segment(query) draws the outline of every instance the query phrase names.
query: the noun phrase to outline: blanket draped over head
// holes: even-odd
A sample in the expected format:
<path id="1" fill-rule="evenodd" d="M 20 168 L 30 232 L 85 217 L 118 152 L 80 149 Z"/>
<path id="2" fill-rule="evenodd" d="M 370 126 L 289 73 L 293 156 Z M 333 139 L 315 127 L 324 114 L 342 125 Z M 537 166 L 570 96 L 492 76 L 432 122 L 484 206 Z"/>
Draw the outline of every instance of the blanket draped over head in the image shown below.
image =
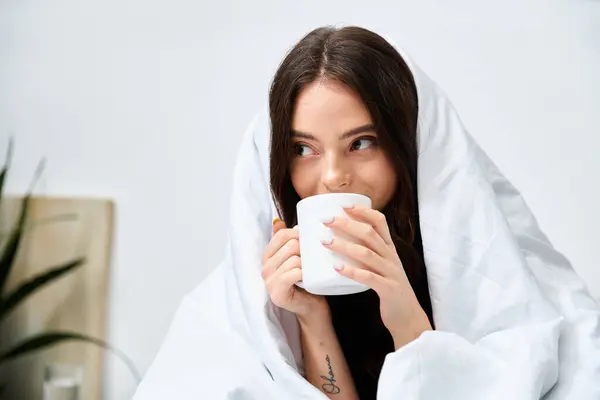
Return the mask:
<path id="1" fill-rule="evenodd" d="M 378 399 L 458 399 L 462 400 L 571 399 L 600 399 L 600 309 L 566 259 L 550 244 L 521 196 L 466 131 L 449 100 L 439 87 L 417 67 L 404 51 L 399 50 L 415 77 L 419 102 L 418 127 L 418 199 L 424 254 L 436 328 L 387 356 L 378 383 Z M 235 168 L 226 254 L 221 264 L 191 293 L 184 297 L 162 346 L 134 396 L 134 400 L 195 399 L 327 399 L 298 372 L 303 368 L 298 326 L 294 315 L 272 305 L 260 274 L 262 253 L 271 238 L 272 220 L 277 216 L 269 186 L 269 158 L 270 122 L 265 111 L 254 118 L 243 140 Z"/>

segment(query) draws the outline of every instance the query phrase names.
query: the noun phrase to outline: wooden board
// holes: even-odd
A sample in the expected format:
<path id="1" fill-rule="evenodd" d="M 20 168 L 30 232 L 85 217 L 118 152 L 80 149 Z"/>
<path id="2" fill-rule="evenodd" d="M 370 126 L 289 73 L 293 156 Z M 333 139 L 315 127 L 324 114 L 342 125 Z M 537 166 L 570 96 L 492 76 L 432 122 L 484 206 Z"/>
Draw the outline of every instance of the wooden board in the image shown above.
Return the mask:
<path id="1" fill-rule="evenodd" d="M 31 200 L 29 212 L 29 228 L 20 247 L 16 265 L 9 278 L 8 289 L 14 288 L 17 284 L 51 267 L 81 256 L 86 257 L 86 263 L 67 276 L 63 277 L 37 292 L 11 313 L 1 326 L 0 348 L 4 350 L 29 335 L 52 329 L 75 331 L 104 339 L 105 331 L 108 281 L 114 218 L 114 205 L 111 200 L 37 197 Z M 81 364 L 84 369 L 84 379 L 81 399 L 101 399 L 102 365 L 104 350 L 90 344 L 78 342 L 68 342 L 14 361 L 4 366 L 0 371 L 0 384 L 8 383 L 3 397 L 9 399 L 42 399 L 43 371 L 45 363 L 60 362 Z M 0 209 L 0 229 L 4 232 L 9 229 L 19 212 L 21 199 L 5 198 Z M 77 217 L 56 222 L 35 223 L 50 218 L 69 215 Z"/>

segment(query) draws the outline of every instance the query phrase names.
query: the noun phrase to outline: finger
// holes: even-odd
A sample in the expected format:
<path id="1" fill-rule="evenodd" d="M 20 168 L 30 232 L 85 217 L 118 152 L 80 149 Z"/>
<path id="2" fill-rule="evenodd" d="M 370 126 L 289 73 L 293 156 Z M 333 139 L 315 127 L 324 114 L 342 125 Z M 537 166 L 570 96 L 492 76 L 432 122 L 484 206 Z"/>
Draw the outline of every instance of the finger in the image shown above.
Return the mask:
<path id="1" fill-rule="evenodd" d="M 296 239 L 291 239 L 284 244 L 278 251 L 263 264 L 263 268 L 261 274 L 264 279 L 272 275 L 275 271 L 281 267 L 286 260 L 295 255 L 300 255 L 299 241 Z"/>
<path id="2" fill-rule="evenodd" d="M 385 215 L 376 210 L 356 205 L 349 208 L 345 208 L 344 210 L 350 217 L 359 221 L 364 222 L 372 226 L 388 246 L 393 244 L 393 243 Z"/>
<path id="3" fill-rule="evenodd" d="M 274 236 L 279 230 L 287 228 L 286 227 L 286 223 L 279 218 L 277 217 L 273 220 L 272 227 L 272 236 Z"/>
<path id="4" fill-rule="evenodd" d="M 270 277 L 271 280 L 277 280 L 281 276 L 286 273 L 295 268 L 301 268 L 301 259 L 299 255 L 294 255 L 289 258 L 278 268 L 274 272 Z"/>
<path id="5" fill-rule="evenodd" d="M 293 269 L 301 268 L 301 260 L 299 256 L 292 256 L 283 263 L 278 269 L 274 271 L 272 275 L 266 279 L 266 285 L 269 292 L 270 292 L 270 288 L 283 284 L 281 282 L 283 276 Z"/>
<path id="6" fill-rule="evenodd" d="M 371 271 L 367 270 L 344 265 L 343 265 L 336 269 L 339 274 L 359 283 L 363 284 L 367 286 L 375 291 L 380 295 L 385 292 L 386 286 L 386 279 L 379 275 Z"/>
<path id="7" fill-rule="evenodd" d="M 390 249 L 389 247 L 381 236 L 372 225 L 352 219 L 346 218 L 334 218 L 333 221 L 324 223 L 324 225 L 332 229 L 333 231 L 342 232 L 358 240 L 364 244 L 370 249 L 382 257 L 384 257 L 389 253 Z"/>
<path id="8" fill-rule="evenodd" d="M 301 281 L 302 279 L 302 270 L 299 268 L 295 268 L 291 270 L 282 275 L 280 279 L 281 288 L 284 288 L 288 290 L 293 285 Z"/>
<path id="9" fill-rule="evenodd" d="M 385 260 L 380 256 L 370 249 L 364 246 L 346 241 L 342 239 L 337 238 L 329 242 L 322 242 L 324 246 L 334 252 L 347 257 L 358 262 L 370 270 L 378 274 L 383 276 L 386 272 L 383 267 L 385 264 Z"/>
<path id="10" fill-rule="evenodd" d="M 278 229 L 269 243 L 263 252 L 262 261 L 263 266 L 269 258 L 273 257 L 280 248 L 290 240 L 299 238 L 298 231 L 294 229 Z"/>

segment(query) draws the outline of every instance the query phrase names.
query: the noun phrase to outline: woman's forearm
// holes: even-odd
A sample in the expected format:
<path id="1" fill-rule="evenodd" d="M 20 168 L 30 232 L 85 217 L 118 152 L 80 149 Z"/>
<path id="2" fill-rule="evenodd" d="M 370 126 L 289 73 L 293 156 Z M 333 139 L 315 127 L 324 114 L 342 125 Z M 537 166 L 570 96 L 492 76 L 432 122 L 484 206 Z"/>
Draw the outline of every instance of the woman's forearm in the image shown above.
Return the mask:
<path id="1" fill-rule="evenodd" d="M 299 317 L 300 330 L 306 376 L 307 380 L 331 399 L 342 400 L 357 400 L 358 396 L 348 365 L 344 356 L 332 323 L 329 317 L 315 313 L 307 318 Z"/>

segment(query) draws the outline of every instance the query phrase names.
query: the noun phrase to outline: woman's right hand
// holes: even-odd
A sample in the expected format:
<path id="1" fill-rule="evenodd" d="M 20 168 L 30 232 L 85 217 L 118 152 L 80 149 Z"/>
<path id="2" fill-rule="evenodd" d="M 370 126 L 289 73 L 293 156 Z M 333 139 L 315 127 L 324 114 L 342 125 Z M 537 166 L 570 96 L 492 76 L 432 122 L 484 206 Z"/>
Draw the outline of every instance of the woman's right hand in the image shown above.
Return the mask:
<path id="1" fill-rule="evenodd" d="M 313 295 L 298 287 L 294 284 L 302 280 L 302 274 L 298 232 L 297 229 L 288 229 L 283 221 L 276 219 L 273 223 L 272 238 L 265 250 L 262 259 L 262 270 L 261 274 L 272 302 L 277 306 L 294 313 L 300 318 L 312 314 L 329 314 L 329 308 L 325 298 L 321 296 Z"/>

